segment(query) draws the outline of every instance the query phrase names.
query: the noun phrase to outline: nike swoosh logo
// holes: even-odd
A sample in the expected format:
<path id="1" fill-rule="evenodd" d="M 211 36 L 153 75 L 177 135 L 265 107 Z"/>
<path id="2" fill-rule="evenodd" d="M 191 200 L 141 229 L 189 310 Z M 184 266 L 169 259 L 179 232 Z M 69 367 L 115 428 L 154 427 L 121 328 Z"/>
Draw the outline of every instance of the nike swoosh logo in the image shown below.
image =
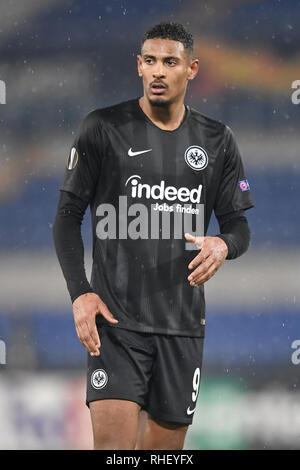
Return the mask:
<path id="1" fill-rule="evenodd" d="M 189 406 L 186 412 L 187 412 L 187 415 L 189 415 L 193 414 L 196 408 L 195 408 L 191 410 L 190 411 L 190 407 Z"/>
<path id="2" fill-rule="evenodd" d="M 132 151 L 132 149 L 131 147 L 128 151 L 128 156 L 135 156 L 145 153 L 152 151 L 152 149 L 145 150 L 141 151 L 135 152 Z"/>

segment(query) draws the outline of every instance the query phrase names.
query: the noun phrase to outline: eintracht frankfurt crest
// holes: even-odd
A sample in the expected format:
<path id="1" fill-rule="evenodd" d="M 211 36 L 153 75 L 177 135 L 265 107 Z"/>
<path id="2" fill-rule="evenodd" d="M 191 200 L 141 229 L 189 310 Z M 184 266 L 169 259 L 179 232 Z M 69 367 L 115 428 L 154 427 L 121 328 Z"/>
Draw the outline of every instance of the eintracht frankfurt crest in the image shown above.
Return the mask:
<path id="1" fill-rule="evenodd" d="M 94 371 L 91 378 L 91 383 L 94 388 L 99 390 L 105 387 L 108 381 L 108 377 L 106 372 L 102 369 L 98 369 Z"/>
<path id="2" fill-rule="evenodd" d="M 185 152 L 185 153 L 184 157 L 186 162 L 192 169 L 197 170 L 202 170 L 207 167 L 208 161 L 208 156 L 205 150 L 202 148 L 198 146 L 190 146 Z"/>

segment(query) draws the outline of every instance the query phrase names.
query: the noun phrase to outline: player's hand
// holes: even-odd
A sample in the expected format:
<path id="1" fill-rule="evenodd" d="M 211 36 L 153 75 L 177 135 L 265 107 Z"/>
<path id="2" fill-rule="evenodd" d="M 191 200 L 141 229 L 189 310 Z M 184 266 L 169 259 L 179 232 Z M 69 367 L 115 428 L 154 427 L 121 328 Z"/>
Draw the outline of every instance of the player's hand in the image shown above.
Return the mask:
<path id="1" fill-rule="evenodd" d="M 196 237 L 186 232 L 185 237 L 188 242 L 193 242 L 201 250 L 188 266 L 189 269 L 195 269 L 187 278 L 191 286 L 197 286 L 209 280 L 217 271 L 223 263 L 228 253 L 228 248 L 225 242 L 221 238 L 208 236 L 204 237 Z"/>
<path id="2" fill-rule="evenodd" d="M 100 352 L 99 350 L 101 345 L 96 324 L 96 315 L 100 314 L 108 321 L 115 324 L 119 322 L 113 316 L 106 305 L 96 293 L 87 293 L 78 297 L 73 303 L 73 311 L 75 326 L 78 337 L 81 342 L 87 349 L 92 356 L 99 356 Z"/>

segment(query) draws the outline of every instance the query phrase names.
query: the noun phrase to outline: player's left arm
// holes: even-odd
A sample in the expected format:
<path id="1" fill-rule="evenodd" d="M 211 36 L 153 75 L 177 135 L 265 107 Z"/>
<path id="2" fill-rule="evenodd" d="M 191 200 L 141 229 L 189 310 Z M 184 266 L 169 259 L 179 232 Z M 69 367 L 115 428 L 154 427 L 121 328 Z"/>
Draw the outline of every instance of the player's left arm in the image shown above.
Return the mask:
<path id="1" fill-rule="evenodd" d="M 220 234 L 214 236 L 196 237 L 188 233 L 185 233 L 186 241 L 195 243 L 197 247 L 200 251 L 187 267 L 193 270 L 188 277 L 191 286 L 197 286 L 209 280 L 218 270 L 222 265 L 226 259 L 233 259 L 238 257 L 247 251 L 250 243 L 250 231 L 247 219 L 242 209 L 225 215 L 218 218 L 220 229 Z"/>
<path id="2" fill-rule="evenodd" d="M 250 240 L 250 231 L 244 211 L 254 206 L 250 193 L 250 187 L 245 175 L 242 159 L 239 149 L 232 131 L 228 126 L 225 126 L 224 133 L 224 155 L 223 168 L 214 206 L 214 211 L 220 226 L 220 234 L 212 237 L 195 237 L 186 233 L 186 240 L 195 243 L 200 250 L 196 257 L 190 262 L 188 268 L 193 270 L 188 277 L 191 286 L 197 286 L 209 280 L 219 269 L 226 259 L 234 259 L 246 252 L 249 246 Z"/>

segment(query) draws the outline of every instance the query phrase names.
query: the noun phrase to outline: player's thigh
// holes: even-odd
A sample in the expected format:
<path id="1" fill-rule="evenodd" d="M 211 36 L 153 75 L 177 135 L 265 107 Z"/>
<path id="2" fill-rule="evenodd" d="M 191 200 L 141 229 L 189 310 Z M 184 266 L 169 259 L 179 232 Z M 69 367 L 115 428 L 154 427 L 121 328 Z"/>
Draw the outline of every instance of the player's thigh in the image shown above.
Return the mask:
<path id="1" fill-rule="evenodd" d="M 110 399 L 93 401 L 89 404 L 94 438 L 94 449 L 107 449 L 111 450 L 124 449 L 134 449 L 136 443 L 138 428 L 138 423 L 140 407 L 137 403 L 126 400 Z"/>
<path id="2" fill-rule="evenodd" d="M 138 412 L 145 403 L 152 364 L 151 346 L 148 335 L 113 327 L 102 325 L 98 330 L 101 343 L 100 356 L 88 356 L 87 371 L 87 391 L 86 404 L 90 407 L 94 436 L 94 442 L 95 448 L 120 449 L 132 449 L 135 445 L 138 423 Z"/>
<path id="3" fill-rule="evenodd" d="M 157 353 L 149 386 L 147 405 L 144 407 L 152 419 L 158 422 L 162 422 L 179 424 L 187 426 L 192 424 L 193 418 L 195 412 L 200 384 L 204 338 L 176 336 L 156 335 L 155 339 L 157 347 Z"/>
<path id="4" fill-rule="evenodd" d="M 145 410 L 140 411 L 138 435 L 136 446 L 136 450 L 182 450 L 184 445 L 185 436 L 188 429 L 188 425 L 166 422 L 151 418 Z"/>
<path id="5" fill-rule="evenodd" d="M 86 404 L 96 401 L 109 399 L 124 400 L 134 402 L 141 406 L 146 405 L 146 398 L 148 390 L 148 383 L 150 379 L 153 360 L 151 352 L 151 344 L 149 335 L 110 326 L 103 325 L 98 327 L 98 331 L 101 343 L 100 356 L 87 356 L 87 387 Z"/>

